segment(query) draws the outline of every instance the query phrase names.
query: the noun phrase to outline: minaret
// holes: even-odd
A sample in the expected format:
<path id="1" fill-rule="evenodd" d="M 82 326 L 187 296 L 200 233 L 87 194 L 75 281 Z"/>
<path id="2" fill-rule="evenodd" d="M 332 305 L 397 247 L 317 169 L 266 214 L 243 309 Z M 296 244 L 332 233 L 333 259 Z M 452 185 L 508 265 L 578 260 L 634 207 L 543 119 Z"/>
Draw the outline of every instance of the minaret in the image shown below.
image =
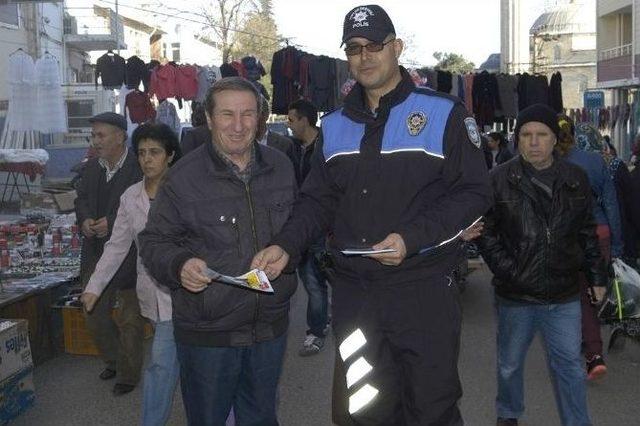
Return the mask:
<path id="1" fill-rule="evenodd" d="M 529 39 L 528 27 L 525 18 L 525 10 L 520 0 L 501 0 L 501 71 L 512 74 L 515 73 L 528 71 L 530 67 Z"/>

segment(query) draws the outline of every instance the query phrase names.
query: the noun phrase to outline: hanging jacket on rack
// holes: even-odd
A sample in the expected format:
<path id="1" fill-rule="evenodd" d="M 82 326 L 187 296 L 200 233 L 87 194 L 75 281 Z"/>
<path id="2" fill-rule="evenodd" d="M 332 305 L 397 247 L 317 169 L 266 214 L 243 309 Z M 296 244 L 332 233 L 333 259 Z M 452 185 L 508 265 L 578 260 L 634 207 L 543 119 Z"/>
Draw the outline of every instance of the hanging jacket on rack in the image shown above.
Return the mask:
<path id="1" fill-rule="evenodd" d="M 485 71 L 483 71 L 475 76 L 473 84 L 473 111 L 476 117 L 477 123 L 482 131 L 483 126 L 489 126 L 493 125 L 495 118 L 495 111 L 501 107 L 496 76 Z"/>
<path id="2" fill-rule="evenodd" d="M 128 115 L 132 123 L 137 123 L 139 124 L 154 120 L 156 116 L 156 112 L 151 103 L 147 94 L 139 91 L 140 90 L 134 90 L 127 95 L 125 99 L 125 108 L 128 112 Z"/>
<path id="3" fill-rule="evenodd" d="M 563 110 L 562 87 L 562 77 L 560 72 L 553 73 L 553 74 L 549 83 L 549 90 L 548 88 L 549 96 L 549 104 L 553 110 L 559 113 Z"/>
<path id="4" fill-rule="evenodd" d="M 150 62 L 146 64 L 146 68 L 147 70 L 146 74 L 143 75 L 143 85 L 145 93 L 149 93 L 150 92 L 151 82 L 151 76 L 156 67 L 160 65 L 160 62 L 156 60 L 151 60 Z"/>
<path id="5" fill-rule="evenodd" d="M 247 73 L 242 62 L 238 61 L 233 61 L 232 60 L 231 65 L 237 72 L 239 77 L 247 78 Z"/>
<path id="6" fill-rule="evenodd" d="M 325 56 L 317 56 L 309 63 L 309 78 L 311 94 L 311 102 L 321 111 L 328 111 L 334 109 L 330 102 L 332 97 L 333 87 L 335 83 L 335 66 L 332 58 Z"/>
<path id="7" fill-rule="evenodd" d="M 96 63 L 95 74 L 95 85 L 98 86 L 98 80 L 100 77 L 104 89 L 119 89 L 124 84 L 126 76 L 126 66 L 125 59 L 114 53 L 107 52 L 99 58 Z"/>
<path id="8" fill-rule="evenodd" d="M 171 63 L 164 65 L 158 65 L 151 73 L 150 96 L 155 95 L 159 101 L 169 98 L 176 97 L 178 92 L 176 82 L 176 66 Z"/>
<path id="9" fill-rule="evenodd" d="M 239 76 L 239 74 L 236 68 L 234 67 L 229 63 L 225 63 L 220 66 L 220 71 L 223 78 L 228 77 Z"/>
<path id="10" fill-rule="evenodd" d="M 266 75 L 266 71 L 261 63 L 258 59 L 253 56 L 246 56 L 240 59 L 246 73 L 246 79 L 253 81 L 258 81 L 261 77 Z"/>
<path id="11" fill-rule="evenodd" d="M 449 94 L 452 88 L 452 74 L 447 71 L 437 70 L 437 91 Z"/>
<path id="12" fill-rule="evenodd" d="M 196 67 L 191 65 L 182 65 L 176 67 L 176 97 L 186 100 L 194 100 L 198 93 L 198 72 Z"/>
<path id="13" fill-rule="evenodd" d="M 141 82 L 145 81 L 145 77 L 149 72 L 146 65 L 139 57 L 134 55 L 128 58 L 126 64 L 126 85 L 129 90 L 138 89 Z"/>

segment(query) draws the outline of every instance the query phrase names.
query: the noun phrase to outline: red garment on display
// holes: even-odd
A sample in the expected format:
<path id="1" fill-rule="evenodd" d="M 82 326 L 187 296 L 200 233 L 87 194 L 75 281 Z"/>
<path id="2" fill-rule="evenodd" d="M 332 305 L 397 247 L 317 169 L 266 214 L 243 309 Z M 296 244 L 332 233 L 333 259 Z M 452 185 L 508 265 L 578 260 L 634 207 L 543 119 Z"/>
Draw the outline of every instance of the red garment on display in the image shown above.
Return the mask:
<path id="1" fill-rule="evenodd" d="M 198 71 L 195 66 L 187 65 L 177 67 L 176 72 L 177 96 L 186 100 L 193 100 L 196 98 L 198 91 Z"/>
<path id="2" fill-rule="evenodd" d="M 231 66 L 237 71 L 240 77 L 246 78 L 247 74 L 243 64 L 239 61 L 233 61 L 232 63 L 231 61 Z"/>
<path id="3" fill-rule="evenodd" d="M 177 67 L 170 63 L 164 65 L 159 65 L 152 71 L 151 78 L 150 96 L 155 95 L 159 101 L 169 98 L 176 98 L 178 90 L 177 88 L 176 79 Z"/>
<path id="4" fill-rule="evenodd" d="M 45 165 L 40 164 L 35 162 L 18 162 L 14 163 L 4 162 L 0 162 L 0 172 L 10 172 L 22 174 L 28 176 L 31 182 L 32 182 L 36 179 L 37 175 L 43 175 L 45 170 Z"/>
<path id="5" fill-rule="evenodd" d="M 128 111 L 131 122 L 140 124 L 149 121 L 154 120 L 156 116 L 156 111 L 153 107 L 147 94 L 139 91 L 131 91 L 126 97 L 125 102 L 125 106 Z"/>

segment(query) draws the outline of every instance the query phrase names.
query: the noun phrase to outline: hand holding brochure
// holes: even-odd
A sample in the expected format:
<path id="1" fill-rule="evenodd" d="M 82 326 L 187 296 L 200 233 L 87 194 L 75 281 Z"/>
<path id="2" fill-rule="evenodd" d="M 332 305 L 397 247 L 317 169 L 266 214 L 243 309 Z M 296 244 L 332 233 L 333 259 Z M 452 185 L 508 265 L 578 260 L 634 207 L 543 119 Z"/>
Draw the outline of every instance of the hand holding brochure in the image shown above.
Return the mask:
<path id="1" fill-rule="evenodd" d="M 385 249 L 375 250 L 372 248 L 348 248 L 341 251 L 341 253 L 348 256 L 353 255 L 357 255 L 364 256 L 377 254 L 388 253 L 396 252 L 396 250 L 391 248 Z"/>
<path id="2" fill-rule="evenodd" d="M 266 293 L 275 293 L 265 272 L 257 269 L 252 270 L 243 275 L 236 277 L 226 276 L 208 268 L 205 271 L 205 275 L 212 279 L 214 281 L 237 286 Z"/>

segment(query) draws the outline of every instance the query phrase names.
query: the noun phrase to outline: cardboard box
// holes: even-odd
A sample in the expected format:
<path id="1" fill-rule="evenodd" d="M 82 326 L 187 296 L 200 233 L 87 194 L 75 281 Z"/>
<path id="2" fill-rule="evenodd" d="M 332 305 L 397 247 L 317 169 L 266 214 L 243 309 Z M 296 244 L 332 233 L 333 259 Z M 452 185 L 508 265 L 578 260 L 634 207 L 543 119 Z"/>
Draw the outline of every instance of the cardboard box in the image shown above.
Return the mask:
<path id="1" fill-rule="evenodd" d="M 32 356 L 29 339 L 28 326 L 28 322 L 23 319 L 0 319 L 0 381 L 3 381 L 19 372 L 32 367 L 33 365 Z"/>
<path id="2" fill-rule="evenodd" d="M 5 425 L 17 417 L 34 404 L 35 400 L 35 390 L 33 382 L 33 367 L 30 367 L 1 382 L 0 383 L 0 424 Z"/>
<path id="3" fill-rule="evenodd" d="M 77 194 L 75 190 L 67 192 L 59 193 L 54 194 L 53 196 L 55 200 L 58 207 L 59 212 L 63 213 L 70 212 L 74 211 L 75 207 L 74 202 L 77 197 Z"/>

